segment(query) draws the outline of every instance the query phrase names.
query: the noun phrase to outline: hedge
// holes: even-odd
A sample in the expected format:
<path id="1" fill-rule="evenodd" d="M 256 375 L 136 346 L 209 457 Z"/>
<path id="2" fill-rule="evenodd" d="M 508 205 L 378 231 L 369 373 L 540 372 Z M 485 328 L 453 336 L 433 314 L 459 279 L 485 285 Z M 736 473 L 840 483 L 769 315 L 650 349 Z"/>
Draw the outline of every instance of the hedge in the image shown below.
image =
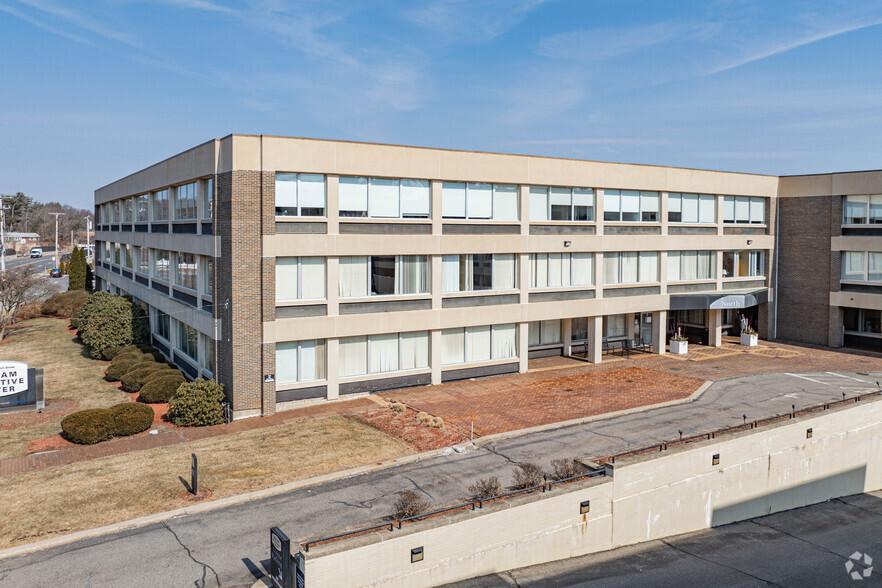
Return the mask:
<path id="1" fill-rule="evenodd" d="M 55 294 L 42 303 L 41 310 L 41 314 L 66 318 L 74 316 L 84 303 L 89 294 L 81 289 L 76 291 L 68 291 Z"/>
<path id="2" fill-rule="evenodd" d="M 139 391 L 141 400 L 149 404 L 166 403 L 175 395 L 180 385 L 186 382 L 184 375 L 178 370 L 171 370 L 169 374 L 152 380 L 143 385 Z"/>
<path id="3" fill-rule="evenodd" d="M 177 426 L 204 426 L 220 424 L 224 422 L 223 408 L 221 404 L 224 400 L 223 385 L 211 380 L 198 379 L 193 382 L 181 385 L 174 397 L 169 400 L 168 418 Z"/>
<path id="4" fill-rule="evenodd" d="M 108 381 L 120 381 L 123 376 L 136 367 L 146 367 L 149 365 L 156 365 L 156 362 L 150 357 L 139 356 L 134 358 L 126 358 L 126 360 L 116 362 L 111 364 L 105 371 L 104 379 Z"/>
<path id="5" fill-rule="evenodd" d="M 160 375 L 156 373 L 170 370 L 171 368 L 168 364 L 152 362 L 144 362 L 144 365 L 138 364 L 124 374 L 120 379 L 122 389 L 127 392 L 133 393 L 139 391 L 144 384 Z"/>
<path id="6" fill-rule="evenodd" d="M 151 427 L 154 419 L 154 410 L 148 405 L 135 402 L 128 402 L 115 405 L 108 409 L 113 418 L 113 432 L 115 436 L 127 436 L 139 433 L 148 429 Z"/>
<path id="7" fill-rule="evenodd" d="M 65 438 L 75 443 L 89 445 L 113 438 L 114 426 L 114 419 L 112 414 L 108 409 L 95 408 L 78 411 L 70 414 L 63 418 L 61 422 L 62 431 Z"/>
<path id="8" fill-rule="evenodd" d="M 109 348 L 144 342 L 149 334 L 145 310 L 139 305 L 134 304 L 130 297 L 117 296 L 106 292 L 96 292 L 87 298 L 77 315 L 80 340 L 89 347 L 90 356 L 94 358 L 102 358 L 102 351 Z"/>

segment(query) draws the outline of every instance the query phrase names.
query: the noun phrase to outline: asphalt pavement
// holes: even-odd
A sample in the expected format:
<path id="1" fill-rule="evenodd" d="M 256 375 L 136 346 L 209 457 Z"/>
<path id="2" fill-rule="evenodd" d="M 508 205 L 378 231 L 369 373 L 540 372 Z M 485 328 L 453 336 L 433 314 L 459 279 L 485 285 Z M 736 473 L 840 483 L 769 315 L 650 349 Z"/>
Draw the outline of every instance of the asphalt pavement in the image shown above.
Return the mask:
<path id="1" fill-rule="evenodd" d="M 679 429 L 686 435 L 742 423 L 744 415 L 753 419 L 790 411 L 793 404 L 798 408 L 876 389 L 876 380 L 882 380 L 882 373 L 833 372 L 817 374 L 762 374 L 722 380 L 715 383 L 695 402 L 494 442 L 462 454 L 455 453 L 301 489 L 284 494 L 52 548 L 30 554 L 0 560 L 0 585 L 41 586 L 60 584 L 67 586 L 250 586 L 268 567 L 270 526 L 279 525 L 294 541 L 311 539 L 370 524 L 388 516 L 397 491 L 413 489 L 424 493 L 434 505 L 448 505 L 466 498 L 468 485 L 480 477 L 495 475 L 506 484 L 516 463 L 530 460 L 549 468 L 551 460 L 563 457 L 607 455 L 677 437 Z"/>

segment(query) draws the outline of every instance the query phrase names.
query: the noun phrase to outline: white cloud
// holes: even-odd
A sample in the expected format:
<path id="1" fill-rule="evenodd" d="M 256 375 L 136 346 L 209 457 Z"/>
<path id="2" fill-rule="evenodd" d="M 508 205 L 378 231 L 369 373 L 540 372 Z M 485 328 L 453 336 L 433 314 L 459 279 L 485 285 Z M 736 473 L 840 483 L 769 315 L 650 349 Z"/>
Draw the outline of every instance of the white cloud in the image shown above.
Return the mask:
<path id="1" fill-rule="evenodd" d="M 118 42 L 132 46 L 138 46 L 131 36 L 124 32 L 107 27 L 94 19 L 76 10 L 58 4 L 50 0 L 15 0 L 20 4 L 24 5 L 68 22 L 88 31 Z"/>
<path id="2" fill-rule="evenodd" d="M 471 44 L 479 44 L 487 42 L 506 32 L 516 25 L 531 11 L 550 0 L 492 0 L 480 2 L 473 0 L 436 0 L 423 6 L 406 10 L 401 14 L 404 19 L 425 29 L 431 34 L 438 34 L 448 42 Z"/>

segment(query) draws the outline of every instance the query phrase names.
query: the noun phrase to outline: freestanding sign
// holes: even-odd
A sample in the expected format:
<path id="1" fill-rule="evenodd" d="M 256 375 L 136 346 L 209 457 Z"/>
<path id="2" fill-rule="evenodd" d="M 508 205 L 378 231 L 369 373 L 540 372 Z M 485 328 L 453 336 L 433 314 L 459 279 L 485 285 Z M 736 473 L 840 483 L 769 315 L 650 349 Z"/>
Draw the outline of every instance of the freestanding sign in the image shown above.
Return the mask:
<path id="1" fill-rule="evenodd" d="M 270 572 L 270 578 L 273 588 L 293 588 L 291 573 L 290 540 L 278 527 L 271 527 L 271 549 Z"/>
<path id="2" fill-rule="evenodd" d="M 11 412 L 31 408 L 41 409 L 45 407 L 45 403 L 43 395 L 43 368 L 28 368 L 26 363 L 11 361 L 0 361 L 0 412 Z"/>

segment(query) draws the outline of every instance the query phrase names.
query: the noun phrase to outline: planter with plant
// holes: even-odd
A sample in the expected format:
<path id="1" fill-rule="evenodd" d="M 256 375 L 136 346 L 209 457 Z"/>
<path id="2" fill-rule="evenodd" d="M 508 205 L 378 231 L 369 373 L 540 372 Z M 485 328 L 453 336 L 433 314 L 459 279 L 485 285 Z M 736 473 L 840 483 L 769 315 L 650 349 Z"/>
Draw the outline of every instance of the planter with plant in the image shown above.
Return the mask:
<path id="1" fill-rule="evenodd" d="M 679 328 L 676 333 L 671 337 L 669 345 L 670 353 L 675 354 L 684 355 L 688 353 L 688 340 L 682 333 Z"/>
<path id="2" fill-rule="evenodd" d="M 740 344 L 744 346 L 748 346 L 753 347 L 757 346 L 758 342 L 758 334 L 756 330 L 752 328 L 748 328 L 743 330 L 740 336 Z"/>

